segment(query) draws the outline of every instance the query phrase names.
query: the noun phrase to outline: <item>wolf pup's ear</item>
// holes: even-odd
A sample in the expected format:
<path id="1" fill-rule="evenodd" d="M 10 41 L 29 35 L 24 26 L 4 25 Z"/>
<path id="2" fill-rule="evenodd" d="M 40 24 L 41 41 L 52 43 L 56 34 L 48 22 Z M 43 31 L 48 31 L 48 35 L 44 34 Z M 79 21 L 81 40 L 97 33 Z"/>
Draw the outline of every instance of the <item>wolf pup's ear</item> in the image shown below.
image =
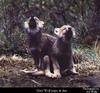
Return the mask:
<path id="1" fill-rule="evenodd" d="M 41 21 L 38 17 L 34 17 L 34 21 L 35 20 L 37 24 L 37 28 L 43 28 L 44 24 L 44 21 Z"/>
<path id="2" fill-rule="evenodd" d="M 27 20 L 28 24 L 31 18 L 30 16 Z"/>
<path id="3" fill-rule="evenodd" d="M 29 28 L 29 22 L 31 18 L 30 16 L 24 23 L 24 28 L 27 29 Z"/>
<path id="4" fill-rule="evenodd" d="M 36 22 L 40 21 L 38 17 L 35 16 L 34 19 Z"/>
<path id="5" fill-rule="evenodd" d="M 75 39 L 77 35 L 76 34 L 75 28 L 72 28 L 73 36 Z"/>
<path id="6" fill-rule="evenodd" d="M 55 28 L 54 30 L 54 34 L 58 36 L 59 36 L 59 34 L 60 28 Z"/>

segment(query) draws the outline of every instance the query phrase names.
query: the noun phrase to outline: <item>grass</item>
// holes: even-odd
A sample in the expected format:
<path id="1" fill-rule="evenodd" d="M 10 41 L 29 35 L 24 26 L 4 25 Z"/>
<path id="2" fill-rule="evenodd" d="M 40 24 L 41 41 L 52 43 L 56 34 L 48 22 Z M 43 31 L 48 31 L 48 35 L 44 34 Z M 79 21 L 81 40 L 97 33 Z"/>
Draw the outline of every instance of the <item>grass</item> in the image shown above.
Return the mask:
<path id="1" fill-rule="evenodd" d="M 96 51 L 96 48 L 92 47 L 91 48 L 89 47 L 84 47 L 80 45 L 77 45 L 76 49 L 74 46 L 73 52 L 74 50 L 74 55 L 79 57 L 77 58 L 78 60 L 77 64 L 78 63 L 77 65 L 76 63 L 76 67 L 79 72 L 84 73 L 82 72 L 86 73 L 98 71 L 100 70 L 100 57 Z"/>
<path id="2" fill-rule="evenodd" d="M 3 87 L 24 87 L 22 86 L 31 87 L 37 87 L 37 85 L 34 85 L 32 81 L 31 83 L 28 76 L 21 73 L 20 70 L 27 68 L 27 69 L 31 69 L 36 66 L 34 66 L 34 62 L 32 58 L 26 58 L 25 56 L 25 58 L 15 54 L 16 55 L 10 55 L 8 56 L 4 55 L 0 56 L 0 86 Z M 83 75 L 87 76 L 91 74 L 93 74 L 100 71 L 100 57 L 96 55 L 96 53 L 94 49 L 95 48 L 90 48 L 84 47 L 80 45 L 77 45 L 77 47 L 74 47 L 73 50 L 74 56 L 77 62 L 77 64 L 75 64 L 77 70 L 80 74 L 79 76 Z M 48 79 L 37 77 L 38 78 L 33 77 L 38 80 L 36 81 L 43 82 L 44 82 L 45 86 L 71 86 L 69 85 L 71 84 L 66 82 L 70 82 L 66 80 L 68 79 L 66 77 L 65 80 L 61 79 L 57 81 L 58 80 L 54 80 L 54 81 L 49 79 L 49 84 L 47 83 L 48 81 Z M 73 82 L 74 80 L 71 76 L 72 80 Z M 54 82 L 56 84 L 51 84 Z M 78 79 L 79 78 L 75 79 L 78 80 Z M 80 83 L 79 80 L 78 83 Z M 75 85 L 76 85 L 76 84 L 72 83 Z M 81 83 L 80 85 L 82 86 Z M 76 81 L 74 82 L 76 83 Z M 64 83 L 65 81 L 66 83 Z M 72 84 L 71 85 L 72 87 Z"/>

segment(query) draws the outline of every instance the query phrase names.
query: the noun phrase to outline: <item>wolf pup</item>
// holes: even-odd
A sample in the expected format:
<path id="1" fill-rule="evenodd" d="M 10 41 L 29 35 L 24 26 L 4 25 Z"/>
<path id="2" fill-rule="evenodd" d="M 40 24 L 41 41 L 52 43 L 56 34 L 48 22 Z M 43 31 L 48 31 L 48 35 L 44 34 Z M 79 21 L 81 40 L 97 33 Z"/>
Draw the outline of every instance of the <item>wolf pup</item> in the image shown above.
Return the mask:
<path id="1" fill-rule="evenodd" d="M 33 58 L 37 69 L 32 71 L 29 71 L 23 70 L 23 72 L 28 73 L 33 73 L 33 75 L 40 75 L 45 73 L 40 69 L 44 69 L 43 57 L 46 55 L 48 55 L 49 51 L 51 48 L 56 39 L 57 38 L 53 36 L 42 32 L 43 30 L 44 22 L 39 19 L 39 18 L 33 16 L 32 15 L 29 19 L 24 22 L 24 26 L 26 30 L 28 38 L 28 40 L 29 50 Z M 46 76 L 48 74 L 47 72 Z"/>
<path id="2" fill-rule="evenodd" d="M 65 72 L 70 72 L 72 74 L 78 74 L 76 71 L 75 67 L 74 66 L 73 58 L 72 53 L 72 48 L 71 43 L 73 35 L 75 38 L 75 30 L 72 26 L 68 25 L 65 25 L 60 28 L 55 28 L 54 33 L 58 36 L 56 40 L 52 46 L 51 50 L 49 51 L 49 55 L 46 55 L 44 58 L 44 62 L 47 63 L 47 69 L 46 67 L 45 72 L 49 70 L 50 72 L 49 68 L 50 70 L 50 62 L 52 62 L 53 68 L 53 75 L 50 77 L 55 78 L 60 78 L 62 74 L 67 73 Z"/>

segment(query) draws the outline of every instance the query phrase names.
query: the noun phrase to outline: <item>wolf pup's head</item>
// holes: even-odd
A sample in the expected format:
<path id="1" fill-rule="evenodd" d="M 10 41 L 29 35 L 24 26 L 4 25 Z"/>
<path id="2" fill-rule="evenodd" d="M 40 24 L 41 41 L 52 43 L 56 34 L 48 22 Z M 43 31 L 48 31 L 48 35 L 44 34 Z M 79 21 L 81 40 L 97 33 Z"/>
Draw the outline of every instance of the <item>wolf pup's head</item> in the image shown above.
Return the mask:
<path id="1" fill-rule="evenodd" d="M 36 29 L 43 28 L 44 24 L 44 22 L 42 21 L 37 17 L 32 16 L 28 18 L 24 23 L 24 27 L 27 29 Z"/>
<path id="2" fill-rule="evenodd" d="M 64 25 L 59 28 L 55 28 L 54 30 L 54 34 L 55 34 L 59 37 L 63 37 L 69 40 L 70 38 L 71 40 L 71 38 L 76 36 L 75 31 L 75 30 L 72 26 L 68 25 Z"/>

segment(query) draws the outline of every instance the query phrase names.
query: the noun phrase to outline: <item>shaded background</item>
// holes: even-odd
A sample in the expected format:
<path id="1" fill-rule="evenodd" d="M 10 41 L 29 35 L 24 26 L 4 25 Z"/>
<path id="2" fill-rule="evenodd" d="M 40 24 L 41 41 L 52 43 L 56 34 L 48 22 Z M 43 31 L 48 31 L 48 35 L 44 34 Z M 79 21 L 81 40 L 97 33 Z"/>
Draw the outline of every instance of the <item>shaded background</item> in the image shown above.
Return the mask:
<path id="1" fill-rule="evenodd" d="M 26 34 L 24 30 L 23 23 L 26 19 L 32 15 L 39 17 L 39 18 L 45 22 L 45 28 L 44 32 L 48 33 L 53 35 L 53 30 L 55 27 L 59 27 L 65 24 L 69 24 L 75 27 L 77 34 L 77 38 L 75 41 L 75 42 L 80 43 L 84 45 L 93 45 L 96 40 L 100 38 L 100 1 L 98 0 L 0 0 L 0 54 L 12 54 L 16 53 L 22 55 L 26 53 L 27 53 Z"/>
<path id="2" fill-rule="evenodd" d="M 0 87 L 100 87 L 100 0 L 0 0 Z M 25 74 L 20 72 L 20 70 L 27 69 L 31 70 L 35 67 L 34 62 L 34 61 L 28 52 L 27 37 L 27 35 L 23 26 L 24 21 L 26 21 L 28 17 L 32 16 L 33 15 L 38 17 L 45 22 L 44 31 L 45 32 L 54 35 L 53 31 L 55 27 L 59 27 L 65 24 L 73 25 L 72 26 L 76 28 L 77 38 L 73 40 L 73 55 L 75 63 L 76 70 L 78 71 L 80 75 L 75 76 L 71 76 L 69 75 L 60 79 L 50 79 L 44 76 L 34 76 Z M 37 82 L 32 82 L 35 81 Z"/>

